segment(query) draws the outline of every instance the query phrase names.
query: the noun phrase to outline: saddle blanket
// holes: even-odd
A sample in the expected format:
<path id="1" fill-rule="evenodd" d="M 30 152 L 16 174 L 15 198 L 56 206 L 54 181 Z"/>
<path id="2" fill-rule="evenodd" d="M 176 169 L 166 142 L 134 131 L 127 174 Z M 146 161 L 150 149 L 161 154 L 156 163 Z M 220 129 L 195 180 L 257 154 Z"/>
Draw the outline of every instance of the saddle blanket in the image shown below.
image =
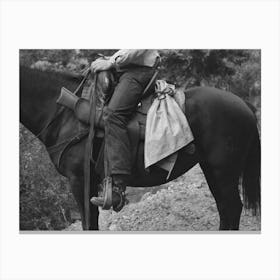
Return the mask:
<path id="1" fill-rule="evenodd" d="M 152 165 L 156 164 L 169 172 L 167 179 L 168 178 L 175 164 L 177 158 L 178 150 L 186 146 L 195 139 L 194 138 L 186 117 L 184 113 L 185 107 L 185 95 L 182 91 L 176 90 L 174 85 L 169 84 L 163 80 L 157 80 L 156 83 L 155 93 L 157 97 L 154 100 L 149 110 L 147 115 L 145 139 L 145 147 L 144 151 L 145 159 L 145 169 Z"/>

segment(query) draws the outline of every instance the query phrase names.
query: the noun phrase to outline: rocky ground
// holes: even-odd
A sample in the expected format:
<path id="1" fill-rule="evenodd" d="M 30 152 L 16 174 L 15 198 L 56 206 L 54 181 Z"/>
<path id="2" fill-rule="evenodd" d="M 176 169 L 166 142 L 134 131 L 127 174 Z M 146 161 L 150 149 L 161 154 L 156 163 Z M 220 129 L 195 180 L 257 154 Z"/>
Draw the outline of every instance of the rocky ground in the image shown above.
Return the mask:
<path id="1" fill-rule="evenodd" d="M 100 230 L 105 231 L 214 231 L 218 230 L 219 224 L 219 217 L 214 199 L 210 192 L 202 172 L 198 165 L 176 180 L 172 182 L 156 187 L 150 188 L 128 188 L 127 192 L 130 203 L 127 205 L 118 213 L 111 211 L 101 211 L 99 220 Z M 240 226 L 240 230 L 245 231 L 259 231 L 261 228 L 260 217 L 253 217 L 249 211 L 242 211 Z M 81 222 L 77 221 L 66 229 L 69 231 L 81 230 Z"/>

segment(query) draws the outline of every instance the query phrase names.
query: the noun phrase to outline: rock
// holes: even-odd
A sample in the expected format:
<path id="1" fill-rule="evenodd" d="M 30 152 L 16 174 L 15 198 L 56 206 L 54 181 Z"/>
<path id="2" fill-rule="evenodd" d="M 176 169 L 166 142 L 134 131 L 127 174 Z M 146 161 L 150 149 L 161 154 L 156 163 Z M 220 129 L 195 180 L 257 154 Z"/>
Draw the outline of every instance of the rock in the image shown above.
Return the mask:
<path id="1" fill-rule="evenodd" d="M 119 226 L 118 226 L 115 224 L 111 224 L 109 228 L 110 231 L 119 231 L 120 230 Z"/>
<path id="2" fill-rule="evenodd" d="M 124 207 L 121 211 L 117 213 L 113 211 L 100 211 L 99 225 L 101 230 L 106 231 L 193 231 L 218 230 L 219 224 L 218 211 L 213 197 L 208 188 L 204 188 L 204 178 L 198 173 L 196 167 L 192 173 L 188 172 L 193 180 L 192 183 L 187 176 L 183 176 L 178 180 L 164 189 L 160 186 L 154 188 L 157 192 L 153 194 L 149 191 L 143 195 L 142 199 L 135 203 L 130 203 Z M 245 215 L 243 210 L 240 226 L 241 230 L 260 230 L 260 221 L 251 215 Z M 74 225 L 70 230 L 77 229 Z M 203 188 L 199 189 L 202 184 Z"/>
<path id="3" fill-rule="evenodd" d="M 150 196 L 153 194 L 150 192 L 148 192 L 146 193 L 142 196 L 141 201 L 145 200 Z"/>

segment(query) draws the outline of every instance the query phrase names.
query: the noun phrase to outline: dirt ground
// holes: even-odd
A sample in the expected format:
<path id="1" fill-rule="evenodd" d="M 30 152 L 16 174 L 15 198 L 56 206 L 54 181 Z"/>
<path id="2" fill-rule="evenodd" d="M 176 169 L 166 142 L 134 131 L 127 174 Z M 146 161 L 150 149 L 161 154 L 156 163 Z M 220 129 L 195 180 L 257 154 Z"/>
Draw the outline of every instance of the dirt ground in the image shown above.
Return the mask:
<path id="1" fill-rule="evenodd" d="M 127 192 L 130 203 L 127 205 L 118 213 L 111 211 L 100 211 L 99 225 L 101 231 L 217 231 L 219 226 L 219 219 L 215 201 L 209 189 L 202 172 L 199 166 L 197 165 L 187 173 L 173 181 L 163 185 L 151 188 L 128 188 Z M 240 231 L 261 231 L 261 222 L 260 217 L 252 216 L 250 212 L 243 210 L 240 223 Z M 71 231 L 81 230 L 81 222 L 77 221 L 65 230 Z"/>

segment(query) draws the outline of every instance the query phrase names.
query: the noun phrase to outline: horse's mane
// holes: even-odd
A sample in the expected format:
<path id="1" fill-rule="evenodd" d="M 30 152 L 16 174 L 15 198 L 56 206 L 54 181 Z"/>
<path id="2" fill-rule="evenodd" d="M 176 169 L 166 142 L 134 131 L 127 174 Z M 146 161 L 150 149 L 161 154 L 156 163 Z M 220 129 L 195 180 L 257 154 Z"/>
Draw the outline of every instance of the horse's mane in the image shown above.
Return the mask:
<path id="1" fill-rule="evenodd" d="M 22 65 L 20 65 L 20 84 L 29 83 L 32 81 L 32 85 L 29 85 L 29 88 L 32 88 L 34 93 L 40 91 L 48 90 L 48 92 L 57 92 L 57 89 L 62 87 L 62 86 L 66 87 L 70 90 L 74 90 L 82 79 L 84 75 L 75 74 L 77 73 L 66 72 L 54 71 L 49 69 L 47 70 L 36 69 L 32 68 Z"/>
<path id="2" fill-rule="evenodd" d="M 29 97 L 31 101 L 40 92 L 43 99 L 50 99 L 50 94 L 55 98 L 59 93 L 59 89 L 65 87 L 70 91 L 74 92 L 81 81 L 84 77 L 83 75 L 67 71 L 63 72 L 58 71 L 54 71 L 50 69 L 44 70 L 31 68 L 26 66 L 20 65 L 20 80 L 21 84 L 28 84 L 28 88 L 33 90 L 29 91 Z M 96 101 L 97 107 L 101 108 L 110 98 L 113 92 L 115 85 L 114 74 L 110 71 L 103 71 L 98 73 L 96 86 L 95 87 L 95 93 L 97 97 Z M 30 85 L 30 80 L 32 82 Z"/>
<path id="3" fill-rule="evenodd" d="M 44 69 L 46 70 L 36 68 L 32 68 L 25 65 L 20 65 L 20 71 L 28 72 L 29 75 L 41 77 L 43 76 L 44 77 L 48 76 L 50 78 L 66 80 L 70 81 L 75 82 L 79 81 L 83 79 L 84 75 L 82 74 L 77 73 L 68 71 L 55 71 L 51 69 Z"/>

